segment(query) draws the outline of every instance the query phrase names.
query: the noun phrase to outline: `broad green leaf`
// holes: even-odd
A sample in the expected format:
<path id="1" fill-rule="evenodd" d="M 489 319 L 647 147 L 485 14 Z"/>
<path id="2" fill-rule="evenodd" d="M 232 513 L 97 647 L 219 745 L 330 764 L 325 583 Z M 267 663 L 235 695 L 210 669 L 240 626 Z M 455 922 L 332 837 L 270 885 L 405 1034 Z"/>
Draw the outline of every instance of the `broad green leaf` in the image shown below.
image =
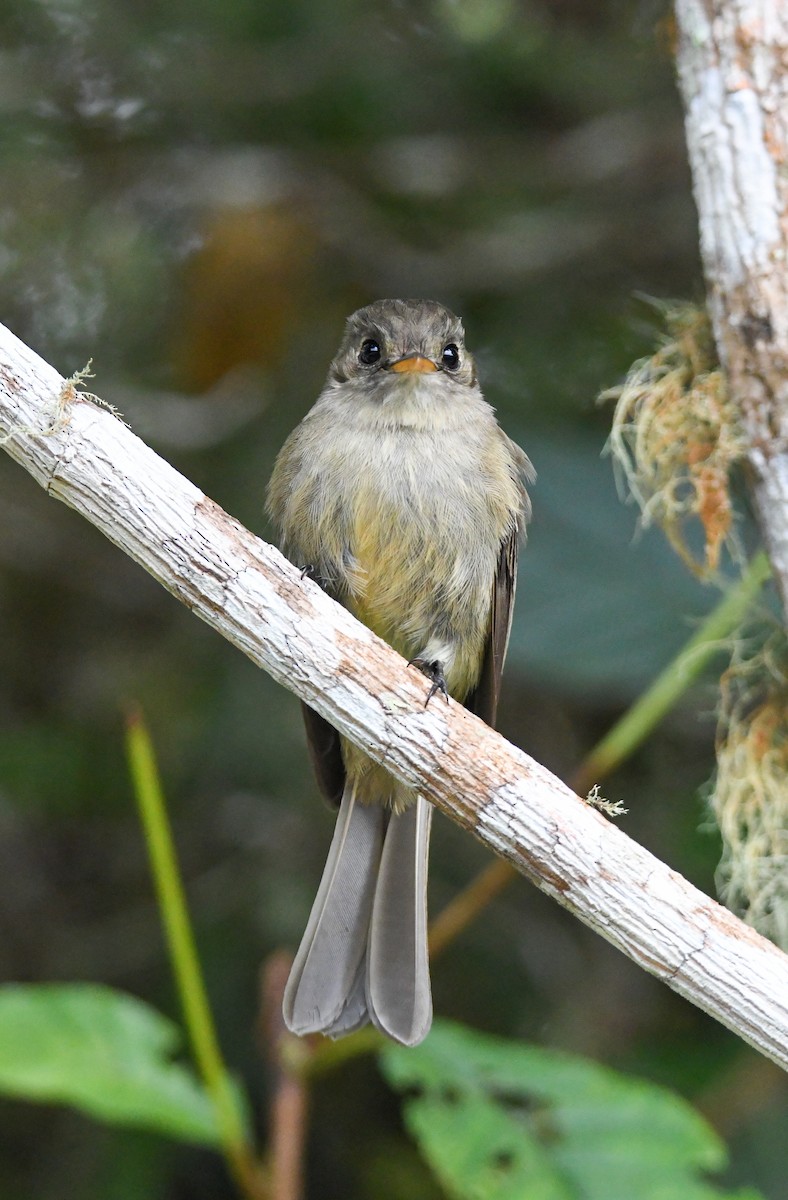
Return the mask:
<path id="1" fill-rule="evenodd" d="M 150 1128 L 187 1141 L 216 1146 L 220 1137 L 211 1100 L 194 1075 L 171 1057 L 181 1041 L 180 1031 L 171 1021 L 135 997 L 96 984 L 49 985 L 7 985 L 0 988 L 0 1092 L 29 1100 L 67 1103 L 102 1121 Z"/>
<path id="2" fill-rule="evenodd" d="M 436 1021 L 427 1040 L 417 1048 L 385 1047 L 380 1062 L 391 1085 L 405 1093 L 405 1120 L 444 1188 L 458 1200 L 720 1200 L 733 1198 L 702 1178 L 704 1173 L 719 1170 L 726 1165 L 726 1150 L 712 1129 L 685 1101 L 662 1088 L 561 1053 L 483 1035 L 449 1022 Z M 738 1192 L 735 1200 L 758 1200 L 755 1191 Z"/>
<path id="3" fill-rule="evenodd" d="M 574 1193 L 556 1170 L 546 1150 L 535 1137 L 524 1137 L 518 1120 L 474 1090 L 456 1091 L 449 1085 L 433 1095 L 406 1103 L 406 1122 L 438 1177 L 450 1196 L 471 1200 L 503 1200 L 516 1197 L 520 1200 L 575 1200 Z"/>

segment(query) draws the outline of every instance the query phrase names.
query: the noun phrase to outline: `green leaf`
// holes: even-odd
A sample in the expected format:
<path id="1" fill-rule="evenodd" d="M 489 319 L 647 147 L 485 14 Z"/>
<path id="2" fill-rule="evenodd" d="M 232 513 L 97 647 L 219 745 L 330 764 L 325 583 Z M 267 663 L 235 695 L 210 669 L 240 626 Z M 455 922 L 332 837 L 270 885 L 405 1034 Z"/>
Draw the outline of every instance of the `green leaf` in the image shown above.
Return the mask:
<path id="1" fill-rule="evenodd" d="M 177 1026 L 141 1000 L 103 986 L 86 984 L 8 985 L 0 987 L 0 1092 L 34 1101 L 67 1103 L 100 1120 L 157 1130 L 179 1139 L 217 1146 L 219 1137 L 214 1110 L 208 1096 L 190 1070 L 170 1059 L 182 1039 Z"/>
<path id="2" fill-rule="evenodd" d="M 436 1021 L 428 1039 L 414 1050 L 388 1045 L 380 1054 L 381 1067 L 392 1086 L 406 1093 L 404 1119 L 445 1190 L 457 1200 L 721 1200 L 733 1197 L 702 1178 L 703 1173 L 723 1169 L 727 1158 L 725 1148 L 711 1128 L 684 1100 L 659 1087 L 562 1053 L 487 1036 L 448 1022 Z M 736 1200 L 758 1200 L 756 1191 L 736 1192 Z"/>

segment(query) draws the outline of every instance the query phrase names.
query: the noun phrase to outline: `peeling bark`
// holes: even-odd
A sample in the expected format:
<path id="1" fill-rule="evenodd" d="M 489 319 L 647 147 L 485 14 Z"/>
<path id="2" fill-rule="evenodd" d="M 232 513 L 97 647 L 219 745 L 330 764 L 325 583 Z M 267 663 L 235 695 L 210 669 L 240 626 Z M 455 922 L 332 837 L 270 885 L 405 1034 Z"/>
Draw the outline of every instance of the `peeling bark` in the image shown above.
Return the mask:
<path id="1" fill-rule="evenodd" d="M 685 109 L 686 133 L 700 226 L 700 241 L 716 343 L 733 394 L 740 406 L 749 442 L 747 465 L 753 502 L 788 621 L 788 3 L 784 0 L 676 0 L 678 76 Z"/>

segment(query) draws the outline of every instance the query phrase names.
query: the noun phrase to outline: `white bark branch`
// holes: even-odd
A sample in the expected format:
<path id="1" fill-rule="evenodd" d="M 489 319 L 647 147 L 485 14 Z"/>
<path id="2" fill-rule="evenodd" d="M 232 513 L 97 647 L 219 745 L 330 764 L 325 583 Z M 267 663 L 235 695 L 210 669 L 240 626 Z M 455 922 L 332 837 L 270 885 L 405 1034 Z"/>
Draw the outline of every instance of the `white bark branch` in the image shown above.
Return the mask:
<path id="1" fill-rule="evenodd" d="M 435 699 L 425 711 L 425 682 L 399 656 L 270 547 L 241 526 L 105 410 L 75 392 L 57 372 L 0 326 L 0 434 L 9 452 L 53 495 L 81 513 L 200 617 L 400 777 L 640 965 L 783 1066 L 788 1068 L 788 957 L 621 832 L 542 767 L 455 703 Z"/>
<path id="2" fill-rule="evenodd" d="M 686 117 L 686 133 L 700 224 L 701 244 L 715 338 L 732 393 L 740 404 L 750 443 L 748 458 L 753 500 L 788 620 L 788 5 L 785 0 L 676 0 L 677 64 Z"/>

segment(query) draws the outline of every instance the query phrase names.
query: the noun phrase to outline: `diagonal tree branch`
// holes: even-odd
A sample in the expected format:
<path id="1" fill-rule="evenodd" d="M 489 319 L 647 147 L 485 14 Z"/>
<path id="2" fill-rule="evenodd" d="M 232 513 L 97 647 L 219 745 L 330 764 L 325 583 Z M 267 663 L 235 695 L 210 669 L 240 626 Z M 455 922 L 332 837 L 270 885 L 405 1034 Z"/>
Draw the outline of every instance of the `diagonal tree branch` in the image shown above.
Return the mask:
<path id="1" fill-rule="evenodd" d="M 52 495 L 79 511 L 211 626 L 386 766 L 623 952 L 784 1067 L 788 1067 L 788 957 L 622 833 L 551 774 L 456 703 L 424 705 L 425 685 L 397 654 L 270 547 L 250 533 L 151 450 L 111 414 L 74 390 L 56 371 L 0 326 L 0 437 L 9 453 Z"/>
<path id="2" fill-rule="evenodd" d="M 747 462 L 752 498 L 788 621 L 788 71 L 788 4 L 783 0 L 676 0 L 677 66 L 685 111 L 687 140 L 700 225 L 701 247 L 715 338 L 733 397 L 738 401 L 749 442 Z"/>

